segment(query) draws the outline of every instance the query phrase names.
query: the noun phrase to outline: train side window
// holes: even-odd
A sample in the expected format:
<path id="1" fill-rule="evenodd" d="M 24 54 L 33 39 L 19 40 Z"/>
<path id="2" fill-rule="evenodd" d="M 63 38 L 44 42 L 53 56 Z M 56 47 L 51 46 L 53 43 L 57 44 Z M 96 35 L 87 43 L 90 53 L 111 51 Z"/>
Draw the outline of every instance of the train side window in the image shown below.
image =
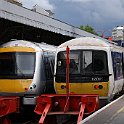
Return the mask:
<path id="1" fill-rule="evenodd" d="M 123 78 L 124 76 L 124 53 L 122 53 L 122 68 Z"/>
<path id="2" fill-rule="evenodd" d="M 114 76 L 115 80 L 119 80 L 119 79 L 123 78 L 122 67 L 122 53 L 114 52 L 112 52 L 112 56 L 113 66 Z"/>

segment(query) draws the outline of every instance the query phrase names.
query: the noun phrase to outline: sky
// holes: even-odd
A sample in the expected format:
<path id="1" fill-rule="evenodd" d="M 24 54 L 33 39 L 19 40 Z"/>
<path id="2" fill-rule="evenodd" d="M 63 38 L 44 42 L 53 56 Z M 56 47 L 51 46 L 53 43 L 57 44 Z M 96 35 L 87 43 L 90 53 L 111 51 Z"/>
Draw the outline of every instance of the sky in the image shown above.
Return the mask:
<path id="1" fill-rule="evenodd" d="M 104 32 L 104 35 L 108 35 L 111 34 L 111 30 L 115 27 L 124 24 L 124 0 L 19 0 L 23 5 L 24 6 L 31 9 L 36 4 L 42 7 L 43 9 L 50 10 L 54 13 L 54 18 L 55 18 L 62 21 L 67 23 L 76 27 L 80 27 L 80 25 L 87 26 L 85 25 L 89 25 L 93 27 L 97 33 L 101 33 Z"/>

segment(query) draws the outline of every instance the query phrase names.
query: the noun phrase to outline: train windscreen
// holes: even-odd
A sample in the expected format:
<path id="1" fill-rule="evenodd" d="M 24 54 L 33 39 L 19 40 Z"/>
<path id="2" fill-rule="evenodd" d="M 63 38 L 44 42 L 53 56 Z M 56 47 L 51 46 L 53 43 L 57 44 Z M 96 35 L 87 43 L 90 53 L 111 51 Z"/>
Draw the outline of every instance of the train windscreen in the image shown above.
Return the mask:
<path id="1" fill-rule="evenodd" d="M 70 51 L 69 57 L 70 59 L 70 82 L 76 82 L 74 81 L 83 82 L 87 82 L 92 81 L 96 79 L 99 79 L 99 81 L 108 80 L 108 69 L 107 57 L 107 53 L 105 51 L 95 50 L 76 50 L 74 51 Z M 57 62 L 56 77 L 56 81 L 59 82 L 65 82 L 66 80 L 66 76 L 65 78 L 66 72 L 66 53 L 64 52 L 59 52 L 57 56 Z M 104 77 L 106 77 L 107 75 L 107 78 Z"/>
<path id="2" fill-rule="evenodd" d="M 28 78 L 32 79 L 33 77 L 35 66 L 35 53 L 29 52 L 3 52 L 5 53 L 0 53 L 0 78 L 3 79 L 14 79 L 12 78 L 17 79 L 15 78 L 20 79 L 28 79 Z"/>

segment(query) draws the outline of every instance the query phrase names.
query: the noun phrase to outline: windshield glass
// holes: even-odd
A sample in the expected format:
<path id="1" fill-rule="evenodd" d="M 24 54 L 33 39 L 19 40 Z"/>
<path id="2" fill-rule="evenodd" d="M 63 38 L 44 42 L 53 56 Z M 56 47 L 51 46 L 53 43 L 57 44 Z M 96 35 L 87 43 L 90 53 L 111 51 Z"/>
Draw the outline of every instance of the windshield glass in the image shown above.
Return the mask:
<path id="1" fill-rule="evenodd" d="M 3 79 L 10 78 L 33 78 L 35 63 L 35 53 L 29 52 L 7 52 L 3 53 L 0 53 L 0 78 L 5 78 Z"/>
<path id="2" fill-rule="evenodd" d="M 99 51 L 98 50 L 75 50 L 75 51 L 70 51 L 69 58 L 70 58 L 70 69 L 69 70 L 70 70 L 70 79 L 75 77 L 81 77 L 81 76 L 108 75 L 107 53 L 105 51 L 100 51 L 100 50 Z M 66 74 L 66 52 L 64 51 L 64 52 L 59 52 L 57 56 L 57 71 L 56 71 L 56 76 L 59 76 L 59 78 L 58 78 L 59 81 L 59 78 L 60 78 L 60 81 L 62 76 L 63 79 L 66 79 L 64 77 L 66 77 L 64 76 Z M 61 75 L 61 77 L 59 75 Z M 74 75 L 72 76 L 72 75 Z M 79 78 L 78 78 L 79 79 Z M 64 80 L 63 80 L 64 81 Z"/>
<path id="3" fill-rule="evenodd" d="M 75 74 L 80 73 L 80 52 L 78 51 L 72 51 L 74 52 L 70 52 L 69 56 L 70 62 L 70 72 L 71 74 Z M 57 66 L 57 74 L 66 74 L 66 53 L 64 52 L 60 52 L 59 54 L 58 52 L 58 56 L 57 59 L 58 57 Z"/>
<path id="4" fill-rule="evenodd" d="M 83 74 L 107 74 L 108 70 L 107 72 L 107 59 L 106 52 L 102 51 L 83 51 L 82 58 L 83 59 L 82 62 L 83 62 L 82 64 L 82 68 Z"/>

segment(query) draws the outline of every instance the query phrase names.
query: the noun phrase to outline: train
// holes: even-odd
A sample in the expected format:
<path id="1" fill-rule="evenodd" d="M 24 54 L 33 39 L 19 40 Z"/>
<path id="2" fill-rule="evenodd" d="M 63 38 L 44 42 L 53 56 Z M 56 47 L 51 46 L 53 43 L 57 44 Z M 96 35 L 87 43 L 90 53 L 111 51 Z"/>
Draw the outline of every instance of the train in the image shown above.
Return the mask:
<path id="1" fill-rule="evenodd" d="M 69 93 L 72 94 L 98 94 L 99 96 L 100 101 L 108 103 L 109 102 L 119 93 L 123 93 L 124 89 L 124 48 L 120 46 L 119 46 L 114 42 L 101 38 L 87 37 L 83 37 L 79 38 L 76 38 L 68 41 L 59 45 L 56 52 L 55 61 L 54 83 L 55 90 L 57 94 L 65 94 L 66 92 L 66 49 L 67 45 L 70 49 L 69 58 L 70 59 L 69 66 L 69 78 L 70 76 L 69 83 Z"/>
<path id="2" fill-rule="evenodd" d="M 2 44 L 0 47 L 0 96 L 20 96 L 22 105 L 35 105 L 37 96 L 43 93 L 54 93 L 53 77 L 54 73 L 55 54 L 56 50 L 56 46 L 52 45 L 49 45 L 45 43 L 38 43 L 22 40 L 15 40 Z"/>

